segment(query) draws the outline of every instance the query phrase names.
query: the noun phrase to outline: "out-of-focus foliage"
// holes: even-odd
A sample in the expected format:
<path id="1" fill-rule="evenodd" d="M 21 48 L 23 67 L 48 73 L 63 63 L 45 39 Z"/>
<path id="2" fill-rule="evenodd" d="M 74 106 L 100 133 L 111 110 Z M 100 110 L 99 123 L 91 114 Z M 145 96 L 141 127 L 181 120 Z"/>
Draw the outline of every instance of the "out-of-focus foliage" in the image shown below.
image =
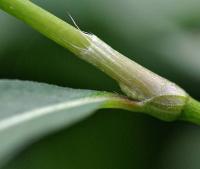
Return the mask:
<path id="1" fill-rule="evenodd" d="M 199 98 L 200 73 L 199 42 L 200 0 L 170 0 L 166 1 L 156 0 L 103 0 L 99 1 L 95 0 L 60 0 L 56 1 L 50 0 L 35 0 L 33 1 L 65 20 L 70 21 L 67 11 L 73 16 L 82 30 L 93 33 L 97 35 L 116 49 L 143 65 L 163 76 L 177 83 L 189 92 L 194 97 Z M 130 112 L 111 110 L 99 111 L 96 115 L 69 129 L 48 137 L 35 144 L 25 151 L 5 168 L 7 169 L 40 168 L 47 169 L 63 168 L 78 169 L 83 168 L 90 169 L 102 169 L 106 168 L 113 169 L 135 168 L 146 169 L 159 167 L 160 168 L 177 168 L 186 169 L 190 168 L 195 169 L 200 167 L 200 163 L 197 156 L 200 152 L 200 144 L 197 137 L 200 133 L 200 128 L 191 126 L 191 124 L 175 123 L 166 123 L 141 115 L 134 114 Z M 32 80 L 51 83 L 76 88 L 82 88 L 120 92 L 118 87 L 114 81 L 88 64 L 81 61 L 64 49 L 60 47 L 17 20 L 1 12 L 0 15 L 0 78 L 14 78 Z"/>

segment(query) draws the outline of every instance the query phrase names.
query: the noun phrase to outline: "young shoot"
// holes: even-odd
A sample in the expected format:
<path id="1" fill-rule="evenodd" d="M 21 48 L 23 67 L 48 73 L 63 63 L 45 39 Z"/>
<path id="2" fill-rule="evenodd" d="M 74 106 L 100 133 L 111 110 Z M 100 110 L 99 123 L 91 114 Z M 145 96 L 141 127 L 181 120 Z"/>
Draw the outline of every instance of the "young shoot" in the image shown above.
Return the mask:
<path id="1" fill-rule="evenodd" d="M 117 81 L 122 90 L 129 99 L 135 103 L 143 107 L 142 111 L 163 120 L 170 121 L 178 119 L 190 121 L 200 124 L 200 103 L 193 99 L 181 88 L 177 85 L 145 68 L 121 54 L 112 48 L 95 35 L 83 32 L 60 19 L 27 0 L 0 0 L 0 8 L 18 18 L 58 44 L 68 49 L 80 58 L 90 63 Z M 139 111 L 133 107 L 132 111 Z"/>

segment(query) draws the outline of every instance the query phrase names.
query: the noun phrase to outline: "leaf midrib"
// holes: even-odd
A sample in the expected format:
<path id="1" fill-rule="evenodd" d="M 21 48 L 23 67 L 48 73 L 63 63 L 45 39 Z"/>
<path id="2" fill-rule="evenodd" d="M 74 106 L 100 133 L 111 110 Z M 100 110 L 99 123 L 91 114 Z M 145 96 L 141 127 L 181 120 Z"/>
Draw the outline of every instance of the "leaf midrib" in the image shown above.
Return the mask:
<path id="1" fill-rule="evenodd" d="M 26 122 L 34 119 L 39 118 L 48 114 L 54 113 L 54 112 L 67 109 L 73 108 L 79 106 L 85 105 L 93 103 L 102 103 L 102 105 L 104 101 L 109 100 L 109 97 L 93 97 L 89 96 L 91 97 L 86 97 L 79 99 L 78 99 L 71 101 L 67 101 L 59 103 L 53 105 L 49 105 L 35 109 L 34 109 L 30 111 L 26 111 L 20 114 L 13 116 L 9 118 L 4 119 L 0 121 L 0 131 L 2 131 L 11 127 L 13 127 L 17 125 L 23 123 L 21 122 Z"/>

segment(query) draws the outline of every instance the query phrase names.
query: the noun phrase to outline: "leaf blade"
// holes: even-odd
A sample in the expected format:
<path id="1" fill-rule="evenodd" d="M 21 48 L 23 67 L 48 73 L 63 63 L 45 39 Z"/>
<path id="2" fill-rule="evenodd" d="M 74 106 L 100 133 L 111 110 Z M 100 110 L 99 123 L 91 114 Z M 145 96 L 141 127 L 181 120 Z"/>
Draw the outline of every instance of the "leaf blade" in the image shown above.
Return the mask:
<path id="1" fill-rule="evenodd" d="M 23 147 L 29 144 L 42 136 L 65 127 L 69 126 L 82 119 L 87 117 L 92 114 L 95 110 L 99 108 L 104 101 L 109 98 L 101 96 L 95 97 L 95 95 L 99 93 L 97 91 L 83 90 L 78 90 L 53 86 L 45 84 L 36 83 L 30 82 L 25 82 L 6 80 L 0 80 L 0 106 L 1 110 L 0 117 L 0 142 L 1 146 L 0 153 L 0 165 L 11 158 L 15 154 Z"/>
<path id="2" fill-rule="evenodd" d="M 34 142 L 38 139 L 48 134 L 70 126 L 79 121 L 93 114 L 97 109 L 104 108 L 118 108 L 141 112 L 143 111 L 143 104 L 130 100 L 125 97 L 118 95 L 106 92 L 88 90 L 74 89 L 41 83 L 27 81 L 11 80 L 0 80 L 0 147 L 0 167 L 4 164 L 16 154 L 28 145 Z"/>

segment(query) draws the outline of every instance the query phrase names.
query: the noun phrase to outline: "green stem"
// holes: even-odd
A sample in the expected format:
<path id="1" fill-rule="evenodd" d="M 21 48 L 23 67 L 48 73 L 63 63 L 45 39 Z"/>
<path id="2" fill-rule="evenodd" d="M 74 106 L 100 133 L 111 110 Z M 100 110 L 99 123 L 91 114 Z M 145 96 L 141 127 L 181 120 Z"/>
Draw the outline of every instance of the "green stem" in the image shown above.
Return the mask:
<path id="1" fill-rule="evenodd" d="M 181 120 L 188 121 L 196 124 L 200 124 L 200 102 L 190 97 L 189 97 L 188 101 L 187 101 L 185 106 L 181 114 L 180 119 Z"/>
<path id="2" fill-rule="evenodd" d="M 77 53 L 77 49 L 70 45 L 72 44 L 76 46 L 83 47 L 89 45 L 88 41 L 82 36 L 81 32 L 69 24 L 65 22 L 57 17 L 39 7 L 28 0 L 0 0 L 0 8 L 7 12 L 8 13 L 13 15 L 19 19 L 23 21 L 44 35 L 53 40 L 62 46 L 69 49 L 71 51 L 75 53 Z"/>
<path id="3" fill-rule="evenodd" d="M 94 35 L 88 35 L 75 28 L 48 12 L 39 7 L 27 0 L 0 0 L 0 8 L 9 13 L 13 15 L 26 23 L 49 38 L 55 41 L 62 46 L 68 49 L 84 60 L 91 63 L 116 80 L 119 84 L 123 92 L 127 95 L 133 99 L 137 100 L 142 101 L 149 99 L 158 95 L 180 95 L 185 96 L 186 94 L 184 91 L 174 84 L 136 63 L 113 49 L 108 45 Z"/>
<path id="4" fill-rule="evenodd" d="M 150 98 L 152 94 L 158 91 L 159 84 L 154 83 L 156 78 L 157 81 L 162 81 L 158 75 L 155 74 L 146 69 L 129 59 L 130 58 L 125 57 L 113 49 L 94 35 L 87 35 L 65 22 L 48 12 L 34 4 L 28 0 L 0 0 L 0 8 L 8 13 L 13 15 L 26 23 L 47 37 L 73 52 L 82 59 L 94 65 L 101 70 L 117 81 L 124 92 L 129 96 L 135 99 L 139 100 L 143 100 L 146 98 Z M 151 80 L 151 83 L 149 80 L 152 74 L 156 77 Z M 162 82 L 164 86 L 165 83 L 166 82 Z M 131 91 L 134 89 L 136 91 Z M 160 87 L 163 89 L 164 87 Z"/>
<path id="5" fill-rule="evenodd" d="M 189 97 L 189 96 L 185 91 L 175 84 L 146 69 L 140 65 L 129 59 L 113 49 L 108 45 L 94 35 L 86 34 L 39 7 L 28 0 L 0 0 L 0 8 L 8 13 L 13 15 L 26 23 L 50 39 L 73 52 L 82 59 L 94 65 L 109 75 L 117 81 L 125 94 L 132 99 L 122 100 L 124 101 L 116 100 L 108 104 L 104 105 L 104 107 L 109 107 L 122 108 L 130 110 L 144 112 L 160 119 L 170 121 L 180 119 L 193 122 L 194 123 L 200 124 L 200 103 Z M 137 102 L 132 101 L 137 99 Z"/>

